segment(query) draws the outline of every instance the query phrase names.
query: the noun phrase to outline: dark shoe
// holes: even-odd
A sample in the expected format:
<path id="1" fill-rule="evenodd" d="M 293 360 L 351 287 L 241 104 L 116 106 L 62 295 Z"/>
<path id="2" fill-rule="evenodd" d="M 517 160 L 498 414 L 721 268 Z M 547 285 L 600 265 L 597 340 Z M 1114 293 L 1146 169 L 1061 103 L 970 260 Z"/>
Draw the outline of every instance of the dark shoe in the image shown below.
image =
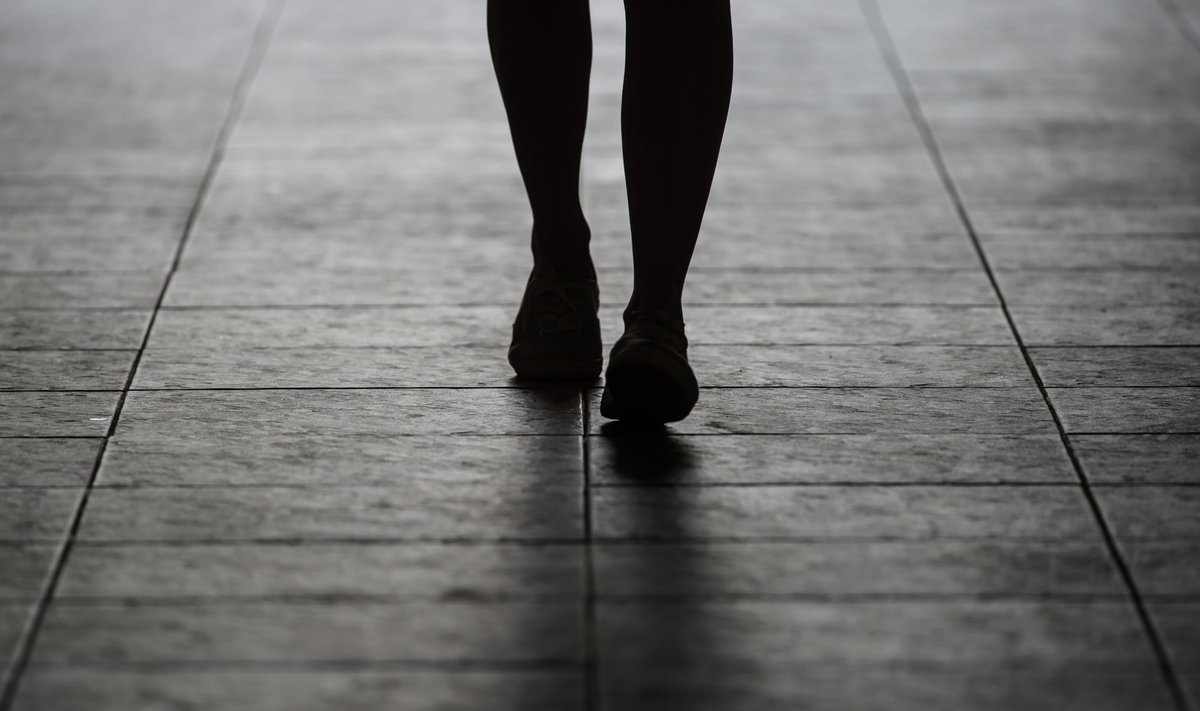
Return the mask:
<path id="1" fill-rule="evenodd" d="M 508 354 L 509 361 L 518 377 L 534 379 L 596 379 L 601 372 L 603 355 L 598 315 L 599 291 L 596 279 L 562 280 L 552 267 L 539 265 L 534 267 L 513 327 L 513 338 Z"/>
<path id="2" fill-rule="evenodd" d="M 625 313 L 626 330 L 611 351 L 601 403 L 601 414 L 607 418 L 647 424 L 673 422 L 686 418 L 698 399 L 698 384 L 687 359 L 687 343 L 683 322 L 664 311 L 648 310 L 633 310 Z"/>

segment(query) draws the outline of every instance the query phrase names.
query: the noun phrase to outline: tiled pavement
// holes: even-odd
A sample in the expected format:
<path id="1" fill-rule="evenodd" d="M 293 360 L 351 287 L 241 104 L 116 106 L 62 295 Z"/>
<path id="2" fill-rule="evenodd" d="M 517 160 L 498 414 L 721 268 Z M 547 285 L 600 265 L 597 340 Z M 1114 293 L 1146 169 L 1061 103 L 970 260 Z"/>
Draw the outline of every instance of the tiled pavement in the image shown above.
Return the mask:
<path id="1" fill-rule="evenodd" d="M 1200 129 L 1200 4 L 1193 0 L 736 0 L 737 80 L 727 142 L 688 293 L 688 316 L 704 392 L 694 416 L 657 439 L 606 430 L 596 411 L 596 388 L 527 390 L 512 382 L 503 359 L 508 324 L 527 271 L 527 217 L 486 52 L 482 0 L 8 0 L 0 17 L 0 647 L 4 711 L 48 709 L 1193 709 L 1200 708 Z M 617 0 L 595 0 L 596 63 L 584 185 L 602 276 L 609 343 L 630 281 L 617 134 L 622 21 Z"/>

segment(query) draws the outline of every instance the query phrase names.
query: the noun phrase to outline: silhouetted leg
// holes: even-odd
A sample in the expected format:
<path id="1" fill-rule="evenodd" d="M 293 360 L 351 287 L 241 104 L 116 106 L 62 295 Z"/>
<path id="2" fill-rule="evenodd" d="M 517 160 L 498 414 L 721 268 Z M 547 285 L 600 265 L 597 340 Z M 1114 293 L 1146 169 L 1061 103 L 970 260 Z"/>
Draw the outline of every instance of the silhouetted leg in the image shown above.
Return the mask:
<path id="1" fill-rule="evenodd" d="M 622 111 L 623 148 L 631 221 L 636 284 L 629 308 L 664 309 L 681 318 L 680 298 L 710 190 L 729 106 L 733 68 L 732 32 L 729 0 L 625 0 L 627 23 L 626 67 Z"/>
<path id="2" fill-rule="evenodd" d="M 532 243 L 535 262 L 552 265 L 561 273 L 582 277 L 593 277 L 588 248 L 590 233 L 579 200 L 580 157 L 586 120 L 592 47 L 588 0 L 488 0 L 488 33 L 493 62 L 502 95 L 521 172 L 530 201 L 534 220 Z"/>

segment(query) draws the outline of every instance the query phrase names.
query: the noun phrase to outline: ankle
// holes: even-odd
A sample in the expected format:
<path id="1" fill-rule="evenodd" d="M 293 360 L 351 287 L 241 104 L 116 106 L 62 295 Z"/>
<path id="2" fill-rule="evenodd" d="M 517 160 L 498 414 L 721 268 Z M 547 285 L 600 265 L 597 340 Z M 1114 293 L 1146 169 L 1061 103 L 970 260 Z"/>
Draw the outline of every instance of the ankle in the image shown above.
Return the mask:
<path id="1" fill-rule="evenodd" d="M 623 313 L 623 321 L 627 326 L 640 317 L 648 315 L 657 320 L 664 320 L 670 322 L 683 323 L 683 313 L 682 306 L 678 300 L 661 302 L 649 301 L 639 301 L 631 300 Z"/>
<path id="2" fill-rule="evenodd" d="M 683 311 L 680 291 L 670 287 L 665 289 L 640 289 L 636 287 L 624 312 L 624 319 L 626 323 L 639 312 L 652 312 L 665 315 L 668 319 L 683 322 Z"/>
<path id="3" fill-rule="evenodd" d="M 596 271 L 589 251 L 590 231 L 585 221 L 578 224 L 557 226 L 552 229 L 535 224 L 532 236 L 532 248 L 535 266 L 547 266 L 553 269 L 560 277 L 568 280 L 579 279 L 596 280 Z"/>

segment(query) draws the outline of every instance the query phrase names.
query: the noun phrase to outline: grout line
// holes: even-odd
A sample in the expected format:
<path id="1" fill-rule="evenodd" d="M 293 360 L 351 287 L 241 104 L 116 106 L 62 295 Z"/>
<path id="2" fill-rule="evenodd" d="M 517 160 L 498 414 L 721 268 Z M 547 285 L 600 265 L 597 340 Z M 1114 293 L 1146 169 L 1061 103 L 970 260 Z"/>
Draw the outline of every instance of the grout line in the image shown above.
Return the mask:
<path id="1" fill-rule="evenodd" d="M 820 437 L 917 438 L 922 437 L 945 438 L 1040 439 L 1059 435 L 1040 431 L 1002 432 L 998 431 L 980 432 L 913 431 L 881 433 L 875 431 L 831 430 L 790 432 L 772 431 L 721 431 L 701 432 L 672 431 L 671 437 Z M 425 438 L 514 438 L 579 437 L 579 432 L 480 432 L 462 431 L 458 432 L 354 432 L 332 435 L 329 439 L 350 441 L 365 439 L 374 441 L 386 438 L 394 439 L 410 437 Z M 1138 437 L 1191 436 L 1200 435 L 1200 430 L 1152 431 L 1071 431 L 1071 437 L 1100 436 Z M 0 440 L 106 440 L 102 435 L 67 435 L 40 434 L 36 435 L 0 435 Z M 620 439 L 629 435 L 595 433 L 585 436 L 609 439 Z M 277 438 L 289 441 L 304 436 L 299 433 L 284 433 Z"/>
<path id="2" fill-rule="evenodd" d="M 550 385 L 543 386 L 517 385 L 473 385 L 462 384 L 441 386 L 425 385 L 332 385 L 310 386 L 224 386 L 166 387 L 137 387 L 126 390 L 107 388 L 0 388 L 0 393 L 23 394 L 123 393 L 129 392 L 170 393 L 308 391 L 322 392 L 359 391 L 461 391 L 548 392 L 562 391 L 561 387 Z M 1026 385 L 920 384 L 845 384 L 837 385 L 764 383 L 744 385 L 704 385 L 699 388 L 706 391 L 771 390 L 913 390 L 924 391 L 989 390 L 1007 391 L 1027 388 Z M 1066 384 L 1046 386 L 1053 390 L 1185 390 L 1200 388 L 1200 383 L 1180 383 L 1182 384 L 1090 385 Z"/>
<path id="3" fill-rule="evenodd" d="M 121 595 L 123 594 L 56 597 L 56 604 L 78 608 L 98 607 L 193 608 L 251 605 L 303 606 L 308 605 L 363 605 L 400 606 L 412 604 L 434 604 L 465 607 L 531 603 L 550 603 L 565 604 L 581 601 L 580 595 L 570 593 L 494 593 L 463 600 L 452 600 L 437 592 L 423 594 L 367 593 L 311 593 L 200 594 L 186 595 Z M 1124 592 L 1084 591 L 1080 592 L 1038 591 L 999 591 L 917 592 L 908 591 L 830 592 L 797 590 L 785 592 L 706 592 L 616 593 L 597 596 L 600 601 L 614 604 L 716 602 L 750 601 L 772 603 L 870 604 L 879 602 L 930 603 L 953 602 L 1007 602 L 1100 603 L 1124 602 L 1128 595 Z M 1190 602 L 1200 599 L 1200 595 L 1184 593 L 1155 597 L 1164 602 Z"/>
<path id="4" fill-rule="evenodd" d="M 848 488 L 852 487 L 865 488 L 1066 488 L 1079 486 L 1075 481 L 971 481 L 961 480 L 894 481 L 850 480 L 812 481 L 761 481 L 755 482 L 721 481 L 690 482 L 682 481 L 609 481 L 597 482 L 589 480 L 585 497 L 599 488 L 654 489 L 659 488 Z M 357 483 L 256 482 L 252 483 L 211 482 L 207 483 L 173 483 L 99 484 L 93 487 L 93 491 L 150 491 L 183 490 L 250 491 L 258 489 L 277 489 L 314 490 L 326 492 L 382 489 L 402 492 L 406 487 L 393 481 L 376 480 Z M 0 489 L 26 490 L 71 489 L 70 485 L 48 486 L 0 486 Z M 478 481 L 442 482 L 444 488 L 478 487 Z M 1173 486 L 1200 486 L 1200 482 L 1178 482 Z M 1143 486 L 1143 482 L 1129 484 L 1116 481 L 1115 485 Z M 585 525 L 590 522 L 590 514 L 585 510 Z M 588 438 L 584 438 L 584 447 L 589 447 Z"/>
<path id="5" fill-rule="evenodd" d="M 536 547 L 584 546 L 588 543 L 584 538 L 438 537 L 354 537 L 300 537 L 251 538 L 91 539 L 76 541 L 79 548 L 114 548 L 147 547 L 181 548 L 204 547 L 414 546 L 467 546 Z M 868 535 L 811 535 L 756 535 L 752 536 L 706 535 L 683 536 L 655 535 L 617 535 L 592 538 L 591 545 L 691 544 L 844 544 L 867 543 L 925 544 L 966 543 L 993 544 L 999 542 L 1007 544 L 1026 543 L 1065 544 L 1094 543 L 1092 538 L 1041 536 L 964 536 L 941 535 L 936 539 L 897 535 L 874 534 Z M 54 539 L 22 539 L 18 540 L 0 540 L 0 544 L 7 547 L 29 545 L 45 546 L 54 543 Z M 1131 539 L 1136 540 L 1178 540 L 1174 539 Z"/>
<path id="6" fill-rule="evenodd" d="M 381 310 L 410 311 L 459 309 L 497 309 L 510 310 L 517 307 L 517 302 L 392 302 L 253 304 L 183 304 L 165 305 L 160 309 L 167 312 L 260 310 L 265 311 L 314 311 Z M 869 301 L 778 301 L 684 301 L 684 307 L 690 309 L 749 309 L 778 308 L 782 310 L 807 308 L 850 309 L 880 308 L 884 309 L 925 308 L 952 310 L 985 310 L 995 307 L 995 302 L 915 302 L 911 301 L 891 302 Z M 142 312 L 144 308 L 112 307 L 63 307 L 59 308 L 30 308 L 8 309 L 12 311 L 44 311 L 48 312 L 83 311 Z M 1120 304 L 1124 306 L 1153 306 L 1158 307 L 1178 305 L 1176 301 Z M 614 311 L 625 308 L 622 302 L 607 301 L 600 304 L 600 309 Z M 1064 306 L 1062 303 L 1035 303 L 1022 303 L 1021 306 Z M 1067 306 L 1090 306 L 1090 303 L 1067 304 Z"/>
<path id="7" fill-rule="evenodd" d="M 925 115 L 915 88 L 905 68 L 896 45 L 876 0 L 859 0 L 860 8 L 877 46 L 927 150 L 931 160 L 1000 303 L 1000 307 L 1034 381 L 1053 420 L 1063 446 L 1076 474 L 1080 488 L 1093 515 L 1106 548 L 1127 590 L 1129 598 L 1142 625 L 1159 667 L 1165 686 L 1175 705 L 1181 711 L 1189 708 L 1187 697 L 1161 635 L 1143 599 L 1139 586 L 1091 487 L 1087 474 L 1071 442 L 1066 429 L 1029 352 L 981 243 L 962 196 L 950 172 L 932 129 Z"/>
<path id="8" fill-rule="evenodd" d="M 471 309 L 493 308 L 510 310 L 518 307 L 517 303 L 495 302 L 368 302 L 320 303 L 260 303 L 182 304 L 166 305 L 155 310 L 171 312 L 237 311 L 299 311 L 374 310 Z M 997 305 L 992 301 L 953 301 L 919 300 L 890 301 L 878 300 L 813 300 L 723 301 L 715 300 L 683 301 L 686 309 L 709 308 L 740 309 L 843 309 L 852 310 L 920 308 L 965 311 L 990 309 Z M 154 306 L 73 306 L 0 308 L 0 313 L 16 312 L 55 313 L 124 313 L 146 311 Z M 1086 308 L 1098 306 L 1096 302 L 1075 302 L 1021 301 L 1013 305 L 1023 308 Z M 1180 301 L 1147 301 L 1111 303 L 1106 305 L 1123 308 L 1182 308 L 1190 305 Z M 623 309 L 623 303 L 606 301 L 599 306 L 607 310 Z M 1062 272 L 1039 270 L 1041 274 Z M 1118 272 L 1124 274 L 1134 270 L 1123 269 Z M 1002 270 L 997 273 L 1010 273 Z"/>
<path id="9" fill-rule="evenodd" d="M 0 440 L 8 439 L 15 440 L 25 439 L 34 440 L 61 440 L 65 439 L 70 440 L 103 440 L 107 438 L 103 435 L 65 435 L 43 434 L 35 435 L 0 435 Z"/>
<path id="10" fill-rule="evenodd" d="M 489 659 L 425 659 L 417 658 L 349 659 L 311 659 L 289 660 L 237 659 L 156 661 L 142 660 L 134 662 L 88 660 L 74 661 L 69 664 L 48 664 L 39 668 L 46 671 L 64 670 L 74 672 L 84 670 L 151 675 L 226 673 L 245 675 L 272 673 L 350 672 L 374 670 L 434 670 L 445 673 L 484 671 L 495 671 L 507 674 L 555 671 L 574 672 L 580 668 L 579 661 L 563 659 L 503 660 Z"/>
<path id="11" fill-rule="evenodd" d="M 913 488 L 962 489 L 977 488 L 1055 488 L 1078 487 L 1078 482 L 1019 480 L 1001 480 L 977 481 L 942 479 L 893 481 L 885 480 L 835 480 L 826 481 L 800 480 L 735 481 L 609 481 L 593 482 L 590 489 L 653 489 L 772 488 L 814 489 L 819 488 L 869 488 L 890 489 Z M 282 489 L 327 491 L 376 489 L 403 490 L 394 481 L 369 480 L 359 483 L 256 482 L 252 483 L 176 483 L 96 484 L 92 491 L 222 490 L 227 491 L 247 491 L 259 489 Z M 1135 481 L 1116 480 L 1092 482 L 1093 488 L 1200 488 L 1200 481 L 1143 479 Z M 78 489 L 78 484 L 21 485 L 0 483 L 0 491 L 61 491 Z M 466 482 L 460 484 L 448 483 L 449 487 L 474 485 Z"/>
<path id="12" fill-rule="evenodd" d="M 585 670 L 583 708 L 587 711 L 595 711 L 600 706 L 599 683 L 599 649 L 597 638 L 595 567 L 593 553 L 593 518 L 590 443 L 589 433 L 591 416 L 587 389 L 580 389 L 580 398 L 582 425 L 581 442 L 582 446 L 584 546 L 583 550 L 585 582 L 584 589 L 584 616 Z"/>
<path id="13" fill-rule="evenodd" d="M 161 309 L 170 312 L 227 311 L 309 311 L 384 310 L 406 311 L 490 308 L 512 310 L 520 305 L 512 302 L 354 302 L 332 303 L 287 303 L 172 304 Z M 709 300 L 697 301 L 685 300 L 684 307 L 689 309 L 706 308 L 749 309 L 775 308 L 783 310 L 820 308 L 835 309 L 863 309 L 878 308 L 887 309 L 920 308 L 955 310 L 985 310 L 995 306 L 995 302 L 971 301 L 894 301 L 860 300 L 829 301 L 815 300 L 729 301 Z M 70 307 L 28 307 L 6 310 L 55 312 L 68 311 L 137 311 L 141 308 L 111 307 Z M 1121 306 L 1173 306 L 1178 302 L 1128 302 Z M 606 301 L 600 304 L 600 309 L 615 310 L 625 308 L 622 302 Z M 1061 306 L 1064 304 L 1029 302 L 1020 306 Z"/>
<path id="14" fill-rule="evenodd" d="M 42 591 L 0 681 L 0 711 L 10 711 L 15 702 L 21 678 L 30 661 L 36 641 L 76 538 L 110 438 L 113 434 L 146 347 L 158 313 L 162 306 L 173 275 L 178 269 L 183 252 L 215 175 L 223 149 L 246 100 L 249 86 L 262 63 L 275 26 L 286 0 L 266 0 L 253 32 L 224 117 L 214 140 L 213 150 L 182 229 L 170 267 L 164 279 L 121 394 L 117 401 L 108 429 L 100 444 L 91 472 L 73 512 L 67 532 L 57 551 Z"/>

